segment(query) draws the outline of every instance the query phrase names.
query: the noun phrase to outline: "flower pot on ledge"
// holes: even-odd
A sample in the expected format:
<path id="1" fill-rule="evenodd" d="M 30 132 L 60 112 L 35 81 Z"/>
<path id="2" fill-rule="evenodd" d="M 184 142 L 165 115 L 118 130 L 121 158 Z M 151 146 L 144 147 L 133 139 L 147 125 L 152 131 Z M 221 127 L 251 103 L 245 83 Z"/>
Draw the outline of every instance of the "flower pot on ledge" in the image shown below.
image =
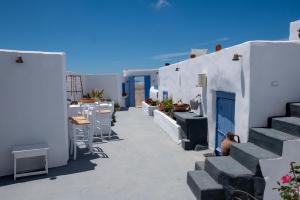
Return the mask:
<path id="1" fill-rule="evenodd" d="M 81 98 L 80 101 L 82 103 L 94 103 L 98 100 L 95 98 Z"/>

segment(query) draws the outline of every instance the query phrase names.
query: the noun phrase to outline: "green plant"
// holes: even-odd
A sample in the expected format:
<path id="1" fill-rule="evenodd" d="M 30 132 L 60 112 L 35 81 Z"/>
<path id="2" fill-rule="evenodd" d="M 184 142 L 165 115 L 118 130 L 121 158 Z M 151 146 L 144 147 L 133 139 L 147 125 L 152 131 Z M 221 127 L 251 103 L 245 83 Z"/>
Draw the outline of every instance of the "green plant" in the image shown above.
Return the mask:
<path id="1" fill-rule="evenodd" d="M 116 111 L 120 111 L 120 105 L 118 103 L 114 103 L 114 110 Z"/>
<path id="2" fill-rule="evenodd" d="M 149 104 L 152 106 L 157 106 L 159 103 L 159 101 L 154 101 L 154 100 Z"/>
<path id="3" fill-rule="evenodd" d="M 282 199 L 287 200 L 298 200 L 300 197 L 300 175 L 299 177 L 300 171 L 300 166 L 295 163 L 296 162 L 291 162 L 290 165 L 290 169 L 289 173 L 281 177 L 281 183 L 279 180 L 277 183 L 279 187 L 278 188 L 274 188 L 272 189 L 277 190 L 282 198 Z"/>
<path id="4" fill-rule="evenodd" d="M 101 90 L 96 89 L 92 90 L 89 94 L 86 94 L 91 98 L 96 98 L 98 100 L 102 99 L 103 97 L 104 90 L 103 89 Z"/>
<path id="5" fill-rule="evenodd" d="M 171 112 L 173 108 L 173 100 L 172 99 L 169 99 L 165 100 L 161 102 L 163 110 L 165 113 L 171 113 Z"/>

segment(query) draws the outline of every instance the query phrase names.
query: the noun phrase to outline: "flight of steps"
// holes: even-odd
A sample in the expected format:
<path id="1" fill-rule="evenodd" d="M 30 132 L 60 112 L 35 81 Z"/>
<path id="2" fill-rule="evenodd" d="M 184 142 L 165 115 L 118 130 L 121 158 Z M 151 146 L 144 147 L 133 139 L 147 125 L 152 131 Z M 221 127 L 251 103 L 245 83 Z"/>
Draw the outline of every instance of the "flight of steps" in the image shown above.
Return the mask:
<path id="1" fill-rule="evenodd" d="M 187 174 L 187 183 L 194 194 L 197 200 L 223 200 L 232 199 L 233 195 L 241 198 L 245 197 L 242 192 L 237 192 L 237 190 L 244 191 L 254 196 L 258 199 L 263 199 L 263 195 L 265 186 L 265 182 L 260 169 L 259 162 L 260 159 L 265 159 L 281 157 L 283 146 L 283 142 L 287 140 L 299 139 L 300 135 L 300 103 L 289 103 L 287 106 L 287 116 L 271 118 L 271 128 L 251 128 L 249 132 L 249 140 L 247 143 L 233 144 L 229 156 L 209 157 L 208 156 L 204 162 L 195 162 L 195 171 L 189 171 Z"/>

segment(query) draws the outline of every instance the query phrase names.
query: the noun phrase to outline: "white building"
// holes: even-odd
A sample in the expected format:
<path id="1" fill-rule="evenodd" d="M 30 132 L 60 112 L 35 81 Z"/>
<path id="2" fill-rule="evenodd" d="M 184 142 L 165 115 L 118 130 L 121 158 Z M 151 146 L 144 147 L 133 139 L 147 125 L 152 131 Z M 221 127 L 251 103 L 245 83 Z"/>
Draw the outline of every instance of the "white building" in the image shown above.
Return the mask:
<path id="1" fill-rule="evenodd" d="M 33 52 L 25 51 L 0 50 L 0 90 L 2 94 L 0 102 L 1 117 L 0 124 L 1 129 L 0 133 L 1 137 L 0 144 L 0 176 L 11 174 L 13 173 L 13 168 L 12 149 L 14 145 L 25 145 L 41 143 L 46 143 L 49 147 L 48 155 L 49 167 L 54 167 L 66 165 L 69 157 L 68 150 L 67 111 L 65 84 L 65 57 L 64 53 Z M 21 170 L 25 170 L 35 166 L 39 167 L 39 161 L 33 162 L 23 162 Z M 17 57 L 22 57 L 23 63 L 16 62 Z"/>
<path id="2" fill-rule="evenodd" d="M 208 117 L 209 137 L 209 147 L 214 150 L 216 146 L 217 123 L 221 123 L 220 131 L 233 131 L 240 136 L 242 142 L 246 142 L 248 138 L 248 131 L 250 127 L 258 127 L 267 126 L 267 120 L 269 116 L 285 115 L 285 104 L 288 102 L 299 101 L 300 97 L 299 89 L 300 81 L 299 77 L 300 71 L 300 42 L 294 41 L 252 41 L 224 49 L 220 51 L 192 59 L 187 60 L 167 66 L 159 68 L 159 95 L 161 100 L 164 91 L 173 97 L 174 102 L 182 99 L 183 102 L 190 103 L 198 94 L 202 94 L 205 115 Z M 217 116 L 219 111 L 217 108 L 217 99 L 224 99 L 223 103 L 220 107 L 224 106 L 227 110 L 220 114 L 228 115 L 232 120 L 227 122 L 221 121 L 217 122 Z M 207 87 L 202 88 L 196 87 L 198 74 L 206 74 L 207 78 Z M 233 61 L 234 54 L 240 54 L 239 61 Z M 231 96 L 229 103 L 225 95 Z"/>

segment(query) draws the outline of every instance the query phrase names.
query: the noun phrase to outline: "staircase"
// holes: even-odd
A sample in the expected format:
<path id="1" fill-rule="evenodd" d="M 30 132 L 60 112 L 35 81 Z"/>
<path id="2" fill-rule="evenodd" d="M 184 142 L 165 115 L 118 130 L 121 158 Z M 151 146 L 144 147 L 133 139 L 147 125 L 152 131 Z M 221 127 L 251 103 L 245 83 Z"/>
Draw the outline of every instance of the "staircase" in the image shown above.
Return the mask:
<path id="1" fill-rule="evenodd" d="M 228 200 L 234 197 L 245 198 L 245 194 L 240 191 L 244 191 L 252 195 L 258 199 L 263 199 L 263 195 L 265 186 L 265 182 L 260 169 L 259 160 L 264 159 L 276 158 L 281 157 L 284 141 L 298 139 L 300 138 L 300 103 L 287 103 L 287 116 L 281 117 L 270 118 L 271 123 L 269 128 L 251 128 L 249 132 L 249 140 L 247 143 L 233 144 L 229 156 L 209 157 L 203 162 L 195 162 L 195 171 L 189 171 L 187 174 L 187 183 L 194 194 L 197 200 Z"/>

